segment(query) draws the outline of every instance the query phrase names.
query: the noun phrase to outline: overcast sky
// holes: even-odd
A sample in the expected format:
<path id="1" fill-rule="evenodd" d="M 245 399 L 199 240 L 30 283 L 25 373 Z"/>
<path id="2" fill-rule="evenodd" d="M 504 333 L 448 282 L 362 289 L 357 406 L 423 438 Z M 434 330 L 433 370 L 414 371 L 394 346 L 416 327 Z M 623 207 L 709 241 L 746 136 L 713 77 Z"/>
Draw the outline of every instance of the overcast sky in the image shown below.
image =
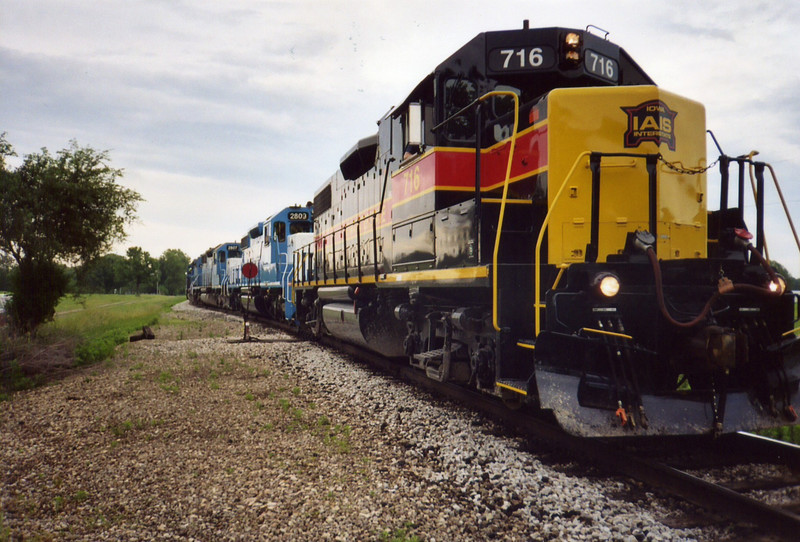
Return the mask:
<path id="1" fill-rule="evenodd" d="M 521 28 L 524 18 L 533 26 L 601 27 L 640 64 L 661 87 L 704 103 L 708 123 L 727 154 L 736 155 L 759 149 L 761 158 L 775 166 L 796 221 L 800 220 L 800 3 L 794 1 L 562 1 L 360 1 L 39 0 L 0 0 L 0 128 L 21 156 L 46 147 L 53 153 L 73 140 L 111 153 L 113 167 L 125 169 L 123 184 L 140 192 L 146 200 L 139 206 L 139 220 L 118 252 L 136 244 L 158 257 L 166 248 L 180 248 L 194 258 L 211 245 L 240 239 L 251 225 L 288 204 L 303 204 L 338 166 L 338 160 L 357 140 L 375 132 L 377 119 L 398 102 L 442 60 L 481 31 Z M 777 202 L 767 207 L 769 254 L 800 276 L 800 260 Z"/>

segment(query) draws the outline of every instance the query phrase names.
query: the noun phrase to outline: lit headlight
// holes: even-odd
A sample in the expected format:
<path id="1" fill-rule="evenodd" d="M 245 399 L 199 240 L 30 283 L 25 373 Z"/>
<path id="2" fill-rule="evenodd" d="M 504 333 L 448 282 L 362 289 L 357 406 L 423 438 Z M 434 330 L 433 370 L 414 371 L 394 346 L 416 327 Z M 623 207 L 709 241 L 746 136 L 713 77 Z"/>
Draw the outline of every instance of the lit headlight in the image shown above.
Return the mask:
<path id="1" fill-rule="evenodd" d="M 571 32 L 565 36 L 565 42 L 569 48 L 575 48 L 579 46 L 581 41 L 580 36 L 581 35 L 577 33 Z"/>
<path id="2" fill-rule="evenodd" d="M 770 281 L 768 284 L 768 289 L 772 292 L 782 294 L 786 291 L 787 286 L 785 280 L 781 275 L 777 275 L 777 283 L 774 281 Z"/>
<path id="3" fill-rule="evenodd" d="M 577 33 L 571 32 L 566 35 L 564 41 L 564 55 L 565 59 L 571 62 L 576 63 L 580 61 L 581 51 L 581 35 Z"/>
<path id="4" fill-rule="evenodd" d="M 617 295 L 620 289 L 620 283 L 618 277 L 610 273 L 601 273 L 595 277 L 593 284 L 597 291 L 599 291 L 604 297 L 613 297 Z"/>

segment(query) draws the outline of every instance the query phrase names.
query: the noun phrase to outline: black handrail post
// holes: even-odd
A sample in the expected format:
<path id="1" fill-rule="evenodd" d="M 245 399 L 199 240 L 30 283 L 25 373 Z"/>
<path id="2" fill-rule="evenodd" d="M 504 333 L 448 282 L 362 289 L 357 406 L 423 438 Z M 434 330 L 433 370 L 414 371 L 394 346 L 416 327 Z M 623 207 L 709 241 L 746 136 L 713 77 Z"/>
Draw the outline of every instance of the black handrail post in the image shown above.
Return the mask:
<path id="1" fill-rule="evenodd" d="M 332 272 L 334 284 L 335 284 L 337 278 L 336 267 L 337 269 L 336 262 L 336 244 L 335 239 L 337 231 L 338 230 L 334 230 L 331 234 L 332 240 Z"/>
<path id="2" fill-rule="evenodd" d="M 356 223 L 357 231 L 357 273 L 359 284 L 362 279 L 362 269 L 361 246 L 361 237 L 360 233 L 361 225 L 363 218 L 358 218 Z"/>
<path id="3" fill-rule="evenodd" d="M 348 271 L 348 267 L 347 248 L 348 250 L 347 242 L 347 238 L 346 234 L 347 224 L 345 224 L 342 229 L 343 235 L 343 246 L 342 251 L 343 249 L 344 271 L 345 283 L 347 283 L 349 276 Z"/>
<path id="4" fill-rule="evenodd" d="M 590 242 L 586 249 L 586 261 L 592 263 L 596 262 L 598 256 L 599 246 L 599 215 L 600 193 L 600 166 L 602 155 L 596 152 L 592 152 L 590 156 L 590 167 L 592 178 L 591 210 L 590 223 Z"/>
<path id="5" fill-rule="evenodd" d="M 719 159 L 719 165 L 721 177 L 720 194 L 720 210 L 723 211 L 727 210 L 728 205 L 729 175 L 729 166 L 730 158 L 726 155 L 721 155 Z"/>
<path id="6" fill-rule="evenodd" d="M 481 173 L 482 139 L 482 102 L 476 106 L 476 130 L 475 183 L 475 212 L 474 239 L 476 250 L 476 264 L 481 262 L 480 249 L 481 245 L 479 237 L 480 235 L 481 210 L 482 205 L 481 188 Z"/>
<path id="7" fill-rule="evenodd" d="M 740 157 L 735 160 L 738 162 L 739 169 L 738 186 L 738 204 L 739 208 L 743 211 L 745 206 L 744 198 L 745 184 L 744 182 L 745 178 L 745 159 Z"/>
<path id="8" fill-rule="evenodd" d="M 756 185 L 756 202 L 757 224 L 757 242 L 756 249 L 763 255 L 765 243 L 764 220 L 764 174 L 765 162 L 754 162 L 755 169 Z"/>
<path id="9" fill-rule="evenodd" d="M 657 204 L 658 200 L 657 171 L 658 155 L 654 154 L 649 154 L 646 159 L 646 165 L 648 173 L 649 187 L 648 201 L 649 205 L 649 224 L 650 232 L 656 240 L 654 249 L 657 253 L 658 239 L 657 225 L 658 223 L 658 208 Z"/>
<path id="10" fill-rule="evenodd" d="M 328 278 L 327 269 L 327 236 L 323 238 L 323 258 L 322 262 L 323 268 L 323 282 L 327 282 Z"/>
<path id="11" fill-rule="evenodd" d="M 378 261 L 377 230 L 376 225 L 378 213 L 374 213 L 372 216 L 373 242 L 373 254 L 374 274 L 375 280 L 377 283 L 379 275 Z"/>

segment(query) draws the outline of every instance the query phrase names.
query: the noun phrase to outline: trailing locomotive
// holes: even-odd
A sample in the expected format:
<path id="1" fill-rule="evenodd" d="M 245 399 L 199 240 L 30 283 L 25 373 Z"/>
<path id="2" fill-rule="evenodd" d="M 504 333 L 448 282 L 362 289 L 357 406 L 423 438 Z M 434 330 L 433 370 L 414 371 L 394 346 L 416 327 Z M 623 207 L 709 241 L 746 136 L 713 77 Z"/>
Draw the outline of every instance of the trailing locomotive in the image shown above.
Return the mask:
<path id="1" fill-rule="evenodd" d="M 293 319 L 296 311 L 292 283 L 294 268 L 292 255 L 296 248 L 312 241 L 313 216 L 311 207 L 292 206 L 284 209 L 251 227 L 240 242 L 225 243 L 211 248 L 189 265 L 187 272 L 187 295 L 193 302 L 245 312 L 249 312 L 275 319 Z"/>
<path id="2" fill-rule="evenodd" d="M 401 103 L 378 121 L 378 132 L 361 140 L 341 158 L 339 170 L 314 194 L 313 234 L 302 232 L 309 244 L 290 243 L 281 281 L 259 278 L 257 287 L 232 277 L 203 288 L 207 267 L 198 259 L 190 271 L 191 295 L 198 300 L 258 311 L 405 360 L 436 380 L 460 383 L 497 396 L 513 407 L 530 404 L 549 411 L 567 432 L 584 436 L 715 434 L 794 423 L 800 371 L 798 300 L 764 258 L 764 163 L 720 153 L 721 190 L 718 209 L 710 211 L 706 177 L 712 165 L 707 160 L 704 106 L 658 87 L 622 48 L 588 31 L 560 28 L 530 29 L 526 22 L 523 29 L 481 33 L 436 67 Z M 745 227 L 745 169 L 749 167 L 757 180 L 755 239 Z M 245 251 L 239 266 L 262 260 L 246 247 L 265 247 L 261 222 L 237 246 Z M 738 185 L 730 187 L 729 165 L 738 164 Z M 223 244 L 205 255 L 219 264 L 219 251 L 234 244 Z M 738 187 L 736 202 L 728 196 Z"/>

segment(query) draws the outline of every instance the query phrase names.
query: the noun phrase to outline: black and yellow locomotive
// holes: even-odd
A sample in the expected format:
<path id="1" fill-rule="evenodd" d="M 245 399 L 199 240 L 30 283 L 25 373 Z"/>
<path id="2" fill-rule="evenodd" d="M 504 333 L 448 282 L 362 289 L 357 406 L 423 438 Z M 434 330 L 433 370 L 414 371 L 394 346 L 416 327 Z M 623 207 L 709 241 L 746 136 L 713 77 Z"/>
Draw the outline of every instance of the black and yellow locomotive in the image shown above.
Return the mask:
<path id="1" fill-rule="evenodd" d="M 624 50 L 592 32 L 560 28 L 530 29 L 526 23 L 522 29 L 479 34 L 421 81 L 401 104 L 379 119 L 377 133 L 360 141 L 342 157 L 339 169 L 314 197 L 315 243 L 294 253 L 298 319 L 318 333 L 329 333 L 390 356 L 406 358 L 435 380 L 458 382 L 501 397 L 511 405 L 530 403 L 551 411 L 564 429 L 578 435 L 603 436 L 719 433 L 792 423 L 800 376 L 796 299 L 763 256 L 764 165 L 746 157 L 721 157 L 722 191 L 718 210 L 708 211 L 705 110 L 702 105 L 659 88 Z M 756 236 L 753 240 L 744 223 L 744 169 L 750 165 L 758 179 Z M 728 204 L 730 162 L 740 164 L 738 201 Z"/>

